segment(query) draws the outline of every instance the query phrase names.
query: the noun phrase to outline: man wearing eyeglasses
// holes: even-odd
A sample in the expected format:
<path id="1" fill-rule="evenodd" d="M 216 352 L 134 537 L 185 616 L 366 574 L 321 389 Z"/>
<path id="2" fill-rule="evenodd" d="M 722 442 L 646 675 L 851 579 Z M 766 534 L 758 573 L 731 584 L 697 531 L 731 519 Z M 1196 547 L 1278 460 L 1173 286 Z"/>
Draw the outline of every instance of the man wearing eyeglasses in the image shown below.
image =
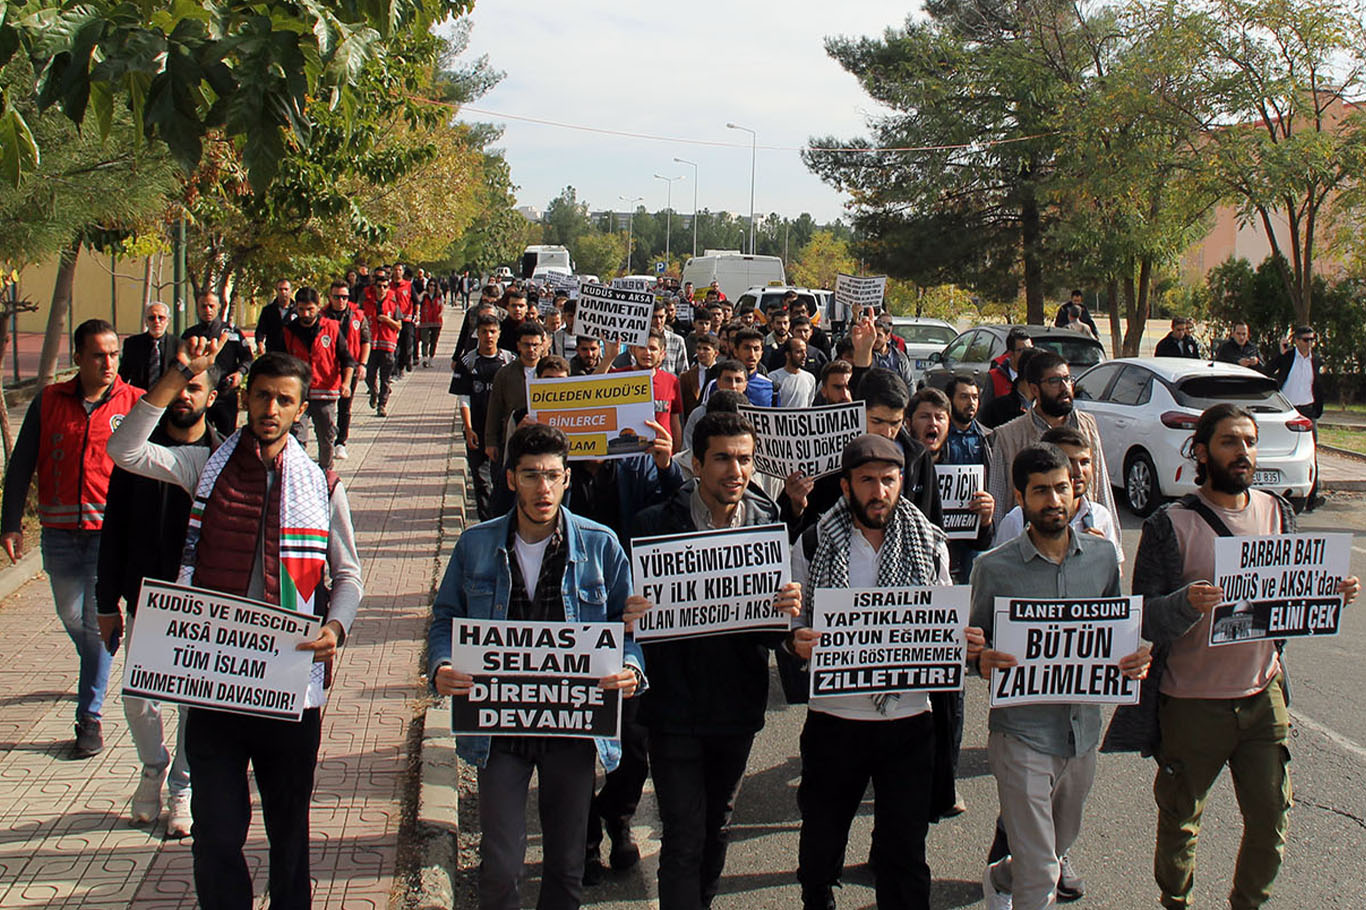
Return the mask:
<path id="1" fill-rule="evenodd" d="M 148 305 L 145 312 L 146 332 L 130 336 L 124 342 L 119 365 L 119 376 L 127 383 L 143 390 L 149 389 L 173 364 L 178 346 L 175 339 L 167 335 L 170 315 L 166 304 L 157 301 Z"/>
<path id="2" fill-rule="evenodd" d="M 371 346 L 369 323 L 357 307 L 353 305 L 348 283 L 338 279 L 332 283 L 329 293 L 328 303 L 324 315 L 338 322 L 352 360 L 355 364 L 350 381 L 350 394 L 340 398 L 337 403 L 337 429 L 333 455 L 335 460 L 347 459 L 346 443 L 349 437 L 352 404 L 358 383 L 365 379 L 366 366 L 369 361 Z"/>
<path id="3" fill-rule="evenodd" d="M 1097 424 L 1092 416 L 1074 408 L 1071 370 L 1067 362 L 1055 352 L 1037 349 L 1024 366 L 1025 385 L 1033 400 L 1026 412 L 994 429 L 987 489 L 996 502 L 1011 502 L 1015 498 L 1009 471 L 1016 455 L 1028 446 L 1038 443 L 1045 432 L 1054 427 L 1067 426 L 1077 430 L 1088 438 L 1094 453 L 1103 452 Z M 1097 456 L 1091 497 L 1113 515 L 1116 508 L 1108 472 L 1103 458 Z"/>
<path id="4" fill-rule="evenodd" d="M 631 588 L 630 565 L 615 534 L 604 526 L 571 513 L 561 505 L 567 487 L 569 442 L 562 430 L 534 423 L 519 428 L 508 441 L 505 483 L 515 493 L 516 505 L 505 515 L 469 528 L 460 535 L 435 601 L 428 635 L 429 679 L 437 695 L 467 698 L 475 682 L 470 666 L 457 669 L 451 661 L 453 618 L 556 622 L 621 622 Z M 597 759 L 610 772 L 620 760 L 620 744 L 617 740 L 551 736 L 460 736 L 456 740 L 457 755 L 478 768 L 480 831 L 479 906 L 488 910 L 521 907 L 519 888 L 525 869 L 527 792 L 532 771 L 538 776 L 542 869 L 538 908 L 577 908 L 580 904 L 586 840 Z M 630 699 L 645 683 L 640 647 L 628 638 L 625 643 L 624 667 L 597 683 Z"/>
<path id="5" fill-rule="evenodd" d="M 1297 326 L 1291 336 L 1281 341 L 1281 353 L 1269 363 L 1269 372 L 1278 382 L 1283 393 L 1302 415 L 1313 423 L 1313 435 L 1317 445 L 1317 421 L 1322 415 L 1324 398 L 1321 379 L 1323 368 L 1322 359 L 1314 350 L 1317 340 L 1316 330 L 1307 325 Z M 1317 448 L 1315 458 L 1315 482 L 1306 501 L 1306 508 L 1313 510 L 1321 501 L 1317 494 L 1318 480 Z"/>

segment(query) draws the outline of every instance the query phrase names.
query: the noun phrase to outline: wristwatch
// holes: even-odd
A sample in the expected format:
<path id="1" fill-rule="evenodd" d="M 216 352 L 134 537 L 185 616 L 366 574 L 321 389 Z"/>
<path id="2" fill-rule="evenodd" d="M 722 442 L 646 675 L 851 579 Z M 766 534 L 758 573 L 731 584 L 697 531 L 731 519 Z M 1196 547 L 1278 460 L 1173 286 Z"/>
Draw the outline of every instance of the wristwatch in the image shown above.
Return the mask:
<path id="1" fill-rule="evenodd" d="M 192 380 L 197 374 L 192 370 L 188 364 L 180 362 L 178 359 L 176 362 L 176 368 L 185 378 L 187 382 Z"/>

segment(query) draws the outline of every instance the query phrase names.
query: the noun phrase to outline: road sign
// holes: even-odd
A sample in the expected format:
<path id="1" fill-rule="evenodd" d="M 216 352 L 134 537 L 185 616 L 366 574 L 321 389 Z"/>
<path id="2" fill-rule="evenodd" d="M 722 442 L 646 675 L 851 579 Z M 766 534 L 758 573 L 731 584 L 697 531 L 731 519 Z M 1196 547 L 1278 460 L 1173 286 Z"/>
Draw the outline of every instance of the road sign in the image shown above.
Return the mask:
<path id="1" fill-rule="evenodd" d="M 660 261 L 655 263 L 655 270 L 657 274 L 663 274 L 666 269 L 666 262 Z"/>

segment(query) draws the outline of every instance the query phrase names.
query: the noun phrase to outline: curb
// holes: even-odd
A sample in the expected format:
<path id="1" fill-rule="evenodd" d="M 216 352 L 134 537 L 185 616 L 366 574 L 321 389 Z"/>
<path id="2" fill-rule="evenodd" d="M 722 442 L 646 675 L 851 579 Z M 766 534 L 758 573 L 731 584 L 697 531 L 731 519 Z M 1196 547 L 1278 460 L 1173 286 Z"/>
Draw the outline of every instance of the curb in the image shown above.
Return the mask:
<path id="1" fill-rule="evenodd" d="M 1325 480 L 1320 480 L 1320 489 L 1324 492 L 1361 492 L 1366 491 L 1366 478 L 1329 481 Z M 1318 449 L 1359 464 L 1366 461 L 1366 454 L 1325 444 L 1319 442 Z"/>
<path id="2" fill-rule="evenodd" d="M 16 563 L 0 572 L 0 601 L 7 599 L 29 581 L 39 576 L 42 571 L 40 550 L 36 547 Z"/>
<path id="3" fill-rule="evenodd" d="M 449 703 L 443 698 L 430 703 L 425 714 L 421 761 L 421 774 L 417 818 L 418 835 L 421 840 L 422 859 L 418 874 L 419 894 L 411 906 L 419 910 L 447 910 L 455 905 L 453 875 L 458 859 L 458 761 L 449 727 Z"/>

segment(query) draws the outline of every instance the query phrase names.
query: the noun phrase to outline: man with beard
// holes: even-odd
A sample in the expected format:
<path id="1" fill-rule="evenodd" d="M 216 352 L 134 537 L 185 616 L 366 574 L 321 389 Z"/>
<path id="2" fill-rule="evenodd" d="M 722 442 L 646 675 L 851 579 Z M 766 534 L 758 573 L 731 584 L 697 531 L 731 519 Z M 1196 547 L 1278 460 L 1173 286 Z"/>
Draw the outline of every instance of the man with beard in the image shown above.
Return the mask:
<path id="1" fill-rule="evenodd" d="M 601 359 L 601 343 L 599 339 L 589 336 L 576 336 L 575 354 L 570 358 L 571 375 L 576 376 L 596 373 Z"/>
<path id="2" fill-rule="evenodd" d="M 699 910 L 710 905 L 718 890 L 726 855 L 727 829 L 755 735 L 763 728 L 768 698 L 769 650 L 782 644 L 784 633 L 744 631 L 684 638 L 643 644 L 651 684 L 642 698 L 640 720 L 649 730 L 649 758 L 663 830 L 658 876 L 660 910 Z M 664 502 L 643 511 L 635 524 L 637 537 L 772 524 L 777 520 L 777 508 L 766 496 L 751 488 L 755 428 L 735 413 L 706 414 L 696 427 L 692 463 L 694 478 Z M 794 616 L 800 607 L 800 588 L 791 582 L 776 593 L 774 609 Z M 628 629 L 652 604 L 635 594 L 626 601 Z"/>
<path id="3" fill-rule="evenodd" d="M 1033 404 L 1024 414 L 996 428 L 992 437 L 991 465 L 987 487 L 996 503 L 1009 503 L 1013 498 L 1010 469 L 1016 455 L 1026 447 L 1039 441 L 1045 431 L 1053 427 L 1069 426 L 1082 432 L 1090 441 L 1092 452 L 1103 452 L 1096 422 L 1090 415 L 1074 409 L 1070 366 L 1062 357 L 1052 351 L 1038 350 L 1026 363 L 1024 375 Z M 1115 506 L 1108 472 L 1103 458 L 1098 458 L 1095 483 L 1091 490 L 1092 499 L 1114 514 Z"/>
<path id="4" fill-rule="evenodd" d="M 182 340 L 197 337 L 215 340 L 223 338 L 215 361 L 220 373 L 216 399 L 207 412 L 207 418 L 220 435 L 228 436 L 236 429 L 239 411 L 238 389 L 252 362 L 251 349 L 244 336 L 224 315 L 220 318 L 222 307 L 218 295 L 212 291 L 203 291 L 198 299 L 196 308 L 201 321 L 182 332 Z"/>
<path id="5" fill-rule="evenodd" d="M 296 435 L 302 445 L 307 446 L 308 434 L 306 420 L 311 419 L 318 443 L 318 464 L 324 471 L 332 469 L 337 426 L 337 403 L 342 398 L 349 398 L 351 394 L 351 378 L 355 366 L 346 343 L 342 338 L 340 324 L 334 320 L 321 318 L 318 293 L 310 287 L 302 287 L 296 297 L 296 318 L 284 327 L 286 352 L 308 364 L 313 372 L 309 386 L 309 406 L 295 427 Z"/>
<path id="6" fill-rule="evenodd" d="M 950 401 L 949 417 L 950 421 L 945 442 L 945 453 L 940 463 L 953 464 L 976 464 L 989 465 L 991 430 L 981 425 L 976 418 L 979 406 L 980 392 L 975 381 L 966 377 L 952 375 L 944 393 Z"/>
<path id="7" fill-rule="evenodd" d="M 892 695 L 842 695 L 811 698 L 800 742 L 802 773 L 797 799 L 802 818 L 797 873 L 806 910 L 834 908 L 834 890 L 842 877 L 849 829 L 871 780 L 875 794 L 872 863 L 878 906 L 928 910 L 931 876 L 924 849 L 929 823 L 949 812 L 954 799 L 949 747 L 949 693 L 904 692 Z M 793 578 L 803 593 L 803 605 L 787 647 L 802 661 L 808 661 L 819 634 L 812 629 L 815 589 L 951 584 L 945 535 L 900 494 L 905 457 L 896 442 L 881 436 L 865 435 L 850 442 L 842 452 L 839 501 L 804 533 L 792 552 Z M 979 631 L 969 629 L 969 655 L 974 658 L 981 642 Z"/>
<path id="8" fill-rule="evenodd" d="M 785 359 L 781 369 L 771 369 L 770 378 L 773 382 L 778 396 L 784 407 L 795 408 L 805 408 L 810 406 L 816 392 L 816 376 L 805 368 L 808 351 L 807 343 L 796 336 L 789 336 L 783 344 L 782 349 Z"/>
<path id="9" fill-rule="evenodd" d="M 100 634 L 108 652 L 114 655 L 125 633 L 125 621 L 119 605 L 122 598 L 127 610 L 127 637 L 131 638 L 143 578 L 174 581 L 178 573 L 191 506 L 190 494 L 173 484 L 136 475 L 116 466 L 111 473 L 104 523 L 101 533 L 96 593 Z M 184 743 L 186 709 L 182 706 L 173 756 L 165 743 L 160 702 L 126 695 L 122 698 L 125 718 L 143 768 L 130 808 L 133 824 L 156 823 L 162 811 L 162 786 L 169 789 L 167 837 L 182 838 L 190 834 L 192 821 L 189 765 Z M 212 365 L 186 382 L 149 439 L 165 447 L 200 446 L 212 451 L 222 440 L 204 418 L 216 395 L 217 367 Z"/>
<path id="10" fill-rule="evenodd" d="M 988 759 L 996 783 L 1002 823 L 1009 840 L 1011 854 L 985 867 L 983 888 L 988 910 L 1041 910 L 1053 906 L 1064 858 L 1079 833 L 1085 801 L 1093 782 L 1100 729 L 1100 707 L 1094 704 L 1052 703 L 990 709 Z M 1105 540 L 1072 531 L 1067 521 L 1073 510 L 1069 460 L 1055 445 L 1040 443 L 1024 446 L 1010 464 L 1014 497 L 1027 519 L 1026 531 L 1011 541 L 978 557 L 971 572 L 972 606 L 970 625 L 983 629 L 986 641 L 977 665 L 982 675 L 1017 665 L 1017 656 L 992 648 L 996 597 L 1040 598 L 1119 597 L 1120 575 L 1115 549 Z M 1116 661 L 1120 670 L 1129 678 L 1142 679 L 1151 659 L 1146 646 Z"/>
<path id="11" fill-rule="evenodd" d="M 288 431 L 306 406 L 310 367 L 289 355 L 270 352 L 253 362 L 246 385 L 248 423 L 211 454 L 202 446 L 163 447 L 148 440 L 157 423 L 189 379 L 208 368 L 222 339 L 189 338 L 183 343 L 177 364 L 132 410 L 108 442 L 113 461 L 130 472 L 176 484 L 195 495 L 179 575 L 180 583 L 316 615 L 321 624 L 318 637 L 295 646 L 314 655 L 299 721 L 194 707 L 187 711 L 185 745 L 195 786 L 192 792 L 194 876 L 199 903 L 206 910 L 237 910 L 253 904 L 252 876 L 243 852 L 250 821 L 249 765 L 266 809 L 271 907 L 308 907 L 310 899 L 309 811 L 321 730 L 321 709 L 326 701 L 325 666 L 345 639 L 363 596 L 360 565 L 344 486 L 312 462 Z"/>
<path id="12" fill-rule="evenodd" d="M 815 406 L 830 404 L 846 403 L 852 401 L 851 385 L 853 365 L 848 360 L 836 360 L 825 363 L 820 370 L 820 382 L 812 402 Z M 808 346 L 808 359 L 814 349 Z"/>
<path id="13" fill-rule="evenodd" d="M 1257 908 L 1268 900 L 1283 857 L 1291 792 L 1289 772 L 1287 690 L 1279 648 L 1271 639 L 1243 643 L 1231 648 L 1208 645 L 1212 610 L 1225 600 L 1223 590 L 1213 584 L 1216 537 L 1294 533 L 1296 520 L 1288 503 L 1276 494 L 1251 488 L 1257 459 L 1258 427 L 1250 411 L 1224 402 L 1207 409 L 1199 418 L 1191 440 L 1199 491 L 1162 508 L 1145 521 L 1136 556 L 1133 591 L 1145 597 L 1142 635 L 1156 647 L 1156 692 L 1143 691 L 1157 699 L 1155 735 L 1137 746 L 1159 762 L 1153 790 L 1158 809 L 1154 872 L 1164 908 L 1188 908 L 1196 864 L 1195 853 L 1206 797 L 1227 764 L 1245 824 L 1229 900 L 1232 908 Z M 1361 587 L 1356 577 L 1348 577 L 1337 588 L 1349 604 Z"/>
<path id="14" fill-rule="evenodd" d="M 254 338 L 257 355 L 268 352 L 284 352 L 283 330 L 285 325 L 294 318 L 294 308 L 291 296 L 291 282 L 287 279 L 281 278 L 275 283 L 276 297 L 262 309 L 254 333 Z"/>

